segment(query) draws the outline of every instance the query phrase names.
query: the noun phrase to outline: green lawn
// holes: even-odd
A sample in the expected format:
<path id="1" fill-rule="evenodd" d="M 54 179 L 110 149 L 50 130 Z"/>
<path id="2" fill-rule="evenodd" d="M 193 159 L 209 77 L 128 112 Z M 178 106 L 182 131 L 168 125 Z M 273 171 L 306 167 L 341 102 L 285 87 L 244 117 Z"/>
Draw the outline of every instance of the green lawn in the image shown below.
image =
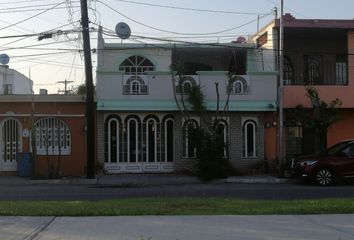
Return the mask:
<path id="1" fill-rule="evenodd" d="M 105 216 L 134 215 L 231 215 L 280 214 L 329 214 L 354 213 L 354 198 L 344 199 L 303 200 L 291 201 L 259 201 L 243 200 L 232 198 L 140 198 L 138 199 L 135 198 L 131 199 L 124 199 L 101 201 L 0 201 L 0 215 L 5 216 Z"/>

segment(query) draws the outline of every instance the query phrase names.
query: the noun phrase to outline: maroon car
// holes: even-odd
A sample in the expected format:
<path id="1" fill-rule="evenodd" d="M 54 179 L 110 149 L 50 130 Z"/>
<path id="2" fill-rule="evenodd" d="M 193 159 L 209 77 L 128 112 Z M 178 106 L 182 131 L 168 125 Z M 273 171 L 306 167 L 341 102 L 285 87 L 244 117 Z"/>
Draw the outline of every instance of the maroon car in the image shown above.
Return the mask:
<path id="1" fill-rule="evenodd" d="M 342 178 L 350 178 L 354 177 L 354 140 L 347 140 L 338 143 L 327 150 L 326 153 L 301 157 L 298 158 L 293 161 L 292 165 L 295 175 L 300 177 L 307 178 L 312 180 L 316 183 L 320 185 L 325 186 L 329 185 L 335 182 L 335 180 Z"/>

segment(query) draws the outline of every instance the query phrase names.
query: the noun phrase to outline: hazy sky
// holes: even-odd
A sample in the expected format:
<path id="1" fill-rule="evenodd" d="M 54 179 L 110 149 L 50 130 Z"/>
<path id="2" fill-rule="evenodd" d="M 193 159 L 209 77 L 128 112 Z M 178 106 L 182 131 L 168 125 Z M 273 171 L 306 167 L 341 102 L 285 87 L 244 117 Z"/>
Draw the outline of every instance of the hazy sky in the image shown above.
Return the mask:
<path id="1" fill-rule="evenodd" d="M 118 22 L 128 22 L 134 36 L 140 36 L 175 39 L 196 42 L 228 42 L 235 39 L 239 36 L 246 36 L 254 33 L 257 29 L 257 20 L 259 15 L 259 27 L 263 26 L 274 18 L 274 8 L 279 6 L 280 0 L 163 0 L 104 0 L 98 1 L 88 0 L 90 7 L 90 14 L 91 27 L 96 28 L 99 23 L 105 28 L 113 30 Z M 79 51 L 82 47 L 78 32 L 74 32 L 69 34 L 55 35 L 50 39 L 44 39 L 38 42 L 38 36 L 14 37 L 19 35 L 36 34 L 52 30 L 77 30 L 79 26 L 80 14 L 80 1 L 68 0 L 0 0 L 0 53 L 7 53 L 10 57 L 9 67 L 19 71 L 27 76 L 30 74 L 33 81 L 35 93 L 41 88 L 48 89 L 50 93 L 57 93 L 59 89 L 63 90 L 64 85 L 57 82 L 67 79 L 74 82 L 69 87 L 84 83 L 83 56 Z M 297 18 L 334 19 L 354 19 L 354 0 L 284 0 L 285 12 L 289 12 Z M 96 48 L 96 33 L 91 33 L 91 47 Z M 149 40 L 132 37 L 130 42 L 148 42 Z M 120 40 L 107 36 L 107 41 L 121 42 Z M 93 55 L 93 66 L 95 66 L 95 55 Z"/>

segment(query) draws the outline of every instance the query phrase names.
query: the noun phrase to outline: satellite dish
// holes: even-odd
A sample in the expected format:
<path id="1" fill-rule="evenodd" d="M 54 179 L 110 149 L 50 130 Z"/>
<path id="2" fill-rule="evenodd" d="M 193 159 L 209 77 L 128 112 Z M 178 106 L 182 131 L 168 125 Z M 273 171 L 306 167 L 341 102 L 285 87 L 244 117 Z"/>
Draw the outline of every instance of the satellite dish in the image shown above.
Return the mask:
<path id="1" fill-rule="evenodd" d="M 10 59 L 8 55 L 6 54 L 0 54 L 0 62 L 3 66 L 4 65 L 8 64 Z"/>
<path id="2" fill-rule="evenodd" d="M 129 26 L 127 26 L 129 25 L 123 22 L 121 22 L 116 25 L 115 31 L 118 37 L 122 39 L 128 39 L 130 37 L 131 31 Z"/>
<path id="3" fill-rule="evenodd" d="M 246 42 L 246 38 L 242 36 L 241 36 L 237 38 L 236 43 L 242 43 Z"/>

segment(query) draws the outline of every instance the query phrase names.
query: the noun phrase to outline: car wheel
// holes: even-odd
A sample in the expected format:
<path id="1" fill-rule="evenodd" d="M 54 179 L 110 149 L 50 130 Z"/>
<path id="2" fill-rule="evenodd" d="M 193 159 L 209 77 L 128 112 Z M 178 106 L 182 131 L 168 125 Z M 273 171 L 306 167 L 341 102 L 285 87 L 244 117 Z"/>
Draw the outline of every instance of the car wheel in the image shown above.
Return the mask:
<path id="1" fill-rule="evenodd" d="M 327 169 L 321 169 L 316 172 L 315 179 L 316 183 L 322 186 L 327 186 L 333 183 L 334 176 L 333 176 L 332 172 Z"/>

